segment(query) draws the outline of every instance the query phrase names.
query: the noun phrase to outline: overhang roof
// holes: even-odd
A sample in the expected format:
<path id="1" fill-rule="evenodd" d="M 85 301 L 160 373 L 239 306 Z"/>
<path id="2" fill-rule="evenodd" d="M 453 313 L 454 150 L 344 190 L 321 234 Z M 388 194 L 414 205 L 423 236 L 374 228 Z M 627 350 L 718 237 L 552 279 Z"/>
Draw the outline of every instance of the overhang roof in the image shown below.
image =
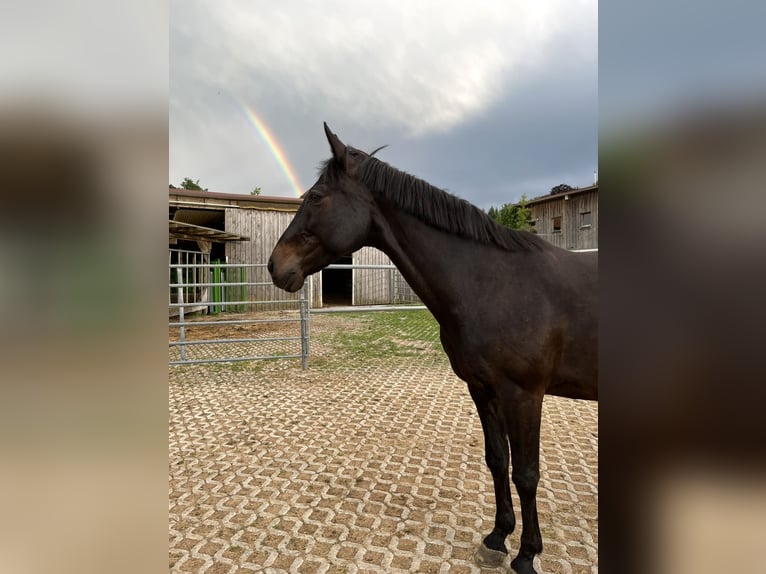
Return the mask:
<path id="1" fill-rule="evenodd" d="M 169 236 L 175 238 L 195 241 L 198 240 L 206 240 L 215 242 L 242 241 L 246 241 L 250 239 L 247 237 L 210 228 L 177 221 L 169 220 Z"/>

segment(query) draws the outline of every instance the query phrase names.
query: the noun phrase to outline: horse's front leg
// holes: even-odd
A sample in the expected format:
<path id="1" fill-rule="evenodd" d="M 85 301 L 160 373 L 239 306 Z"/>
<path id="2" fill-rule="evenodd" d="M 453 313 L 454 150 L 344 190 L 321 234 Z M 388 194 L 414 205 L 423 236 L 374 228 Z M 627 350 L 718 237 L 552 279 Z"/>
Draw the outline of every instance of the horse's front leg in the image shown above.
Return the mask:
<path id="1" fill-rule="evenodd" d="M 515 518 L 511 499 L 509 475 L 509 447 L 503 410 L 497 397 L 487 397 L 481 392 L 469 387 L 473 399 L 476 405 L 484 433 L 486 463 L 493 478 L 496 506 L 496 512 L 494 528 L 485 538 L 474 557 L 478 565 L 485 567 L 498 567 L 502 565 L 507 555 L 505 540 L 515 527 Z"/>
<path id="2" fill-rule="evenodd" d="M 519 552 L 510 564 L 517 574 L 536 574 L 533 564 L 534 557 L 542 551 L 542 539 L 539 526 L 536 502 L 536 496 L 539 479 L 539 451 L 542 397 L 517 389 L 512 399 L 505 404 L 508 423 L 508 437 L 511 445 L 512 461 L 512 479 L 519 495 L 521 510 L 522 529 Z"/>

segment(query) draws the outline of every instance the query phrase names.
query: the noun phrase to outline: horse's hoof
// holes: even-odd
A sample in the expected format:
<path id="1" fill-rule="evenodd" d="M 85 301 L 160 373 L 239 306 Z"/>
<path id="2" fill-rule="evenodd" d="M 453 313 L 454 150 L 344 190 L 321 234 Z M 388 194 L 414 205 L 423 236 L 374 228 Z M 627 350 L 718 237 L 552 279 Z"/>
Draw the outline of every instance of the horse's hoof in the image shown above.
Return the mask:
<path id="1" fill-rule="evenodd" d="M 480 567 L 484 569 L 496 569 L 502 567 L 508 555 L 506 553 L 496 550 L 491 549 L 481 543 L 474 555 L 474 562 Z"/>
<path id="2" fill-rule="evenodd" d="M 511 563 L 511 570 L 517 574 L 537 574 L 537 572 L 533 566 L 533 560 L 516 557 Z"/>

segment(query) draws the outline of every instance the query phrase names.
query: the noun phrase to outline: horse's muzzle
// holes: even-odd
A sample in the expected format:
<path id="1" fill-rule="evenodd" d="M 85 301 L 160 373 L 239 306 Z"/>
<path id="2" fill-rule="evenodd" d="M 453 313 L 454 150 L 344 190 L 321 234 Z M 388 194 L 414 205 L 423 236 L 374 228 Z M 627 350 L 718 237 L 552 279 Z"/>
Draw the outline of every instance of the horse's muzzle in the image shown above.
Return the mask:
<path id="1" fill-rule="evenodd" d="M 291 293 L 297 292 L 303 286 L 304 278 L 303 274 L 294 269 L 290 269 L 289 266 L 280 265 L 276 265 L 273 257 L 270 257 L 267 266 L 273 282 L 277 287 Z"/>
<path id="2" fill-rule="evenodd" d="M 303 276 L 294 271 L 292 271 L 280 277 L 272 277 L 273 283 L 278 287 L 290 293 L 294 293 L 300 290 L 304 283 Z"/>

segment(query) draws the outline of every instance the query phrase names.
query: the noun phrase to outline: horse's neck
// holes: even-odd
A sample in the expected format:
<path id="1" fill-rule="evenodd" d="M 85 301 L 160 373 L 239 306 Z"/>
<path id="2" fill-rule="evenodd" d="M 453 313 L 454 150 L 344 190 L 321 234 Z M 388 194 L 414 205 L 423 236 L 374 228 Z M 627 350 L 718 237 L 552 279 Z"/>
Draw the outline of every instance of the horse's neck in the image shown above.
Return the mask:
<path id="1" fill-rule="evenodd" d="M 452 275 L 460 272 L 460 264 L 453 259 L 454 241 L 458 240 L 434 229 L 412 216 L 393 209 L 381 210 L 383 220 L 377 223 L 378 229 L 371 244 L 388 255 L 410 286 L 434 315 L 438 318 L 448 313 L 459 299 L 458 294 L 453 289 Z"/>

